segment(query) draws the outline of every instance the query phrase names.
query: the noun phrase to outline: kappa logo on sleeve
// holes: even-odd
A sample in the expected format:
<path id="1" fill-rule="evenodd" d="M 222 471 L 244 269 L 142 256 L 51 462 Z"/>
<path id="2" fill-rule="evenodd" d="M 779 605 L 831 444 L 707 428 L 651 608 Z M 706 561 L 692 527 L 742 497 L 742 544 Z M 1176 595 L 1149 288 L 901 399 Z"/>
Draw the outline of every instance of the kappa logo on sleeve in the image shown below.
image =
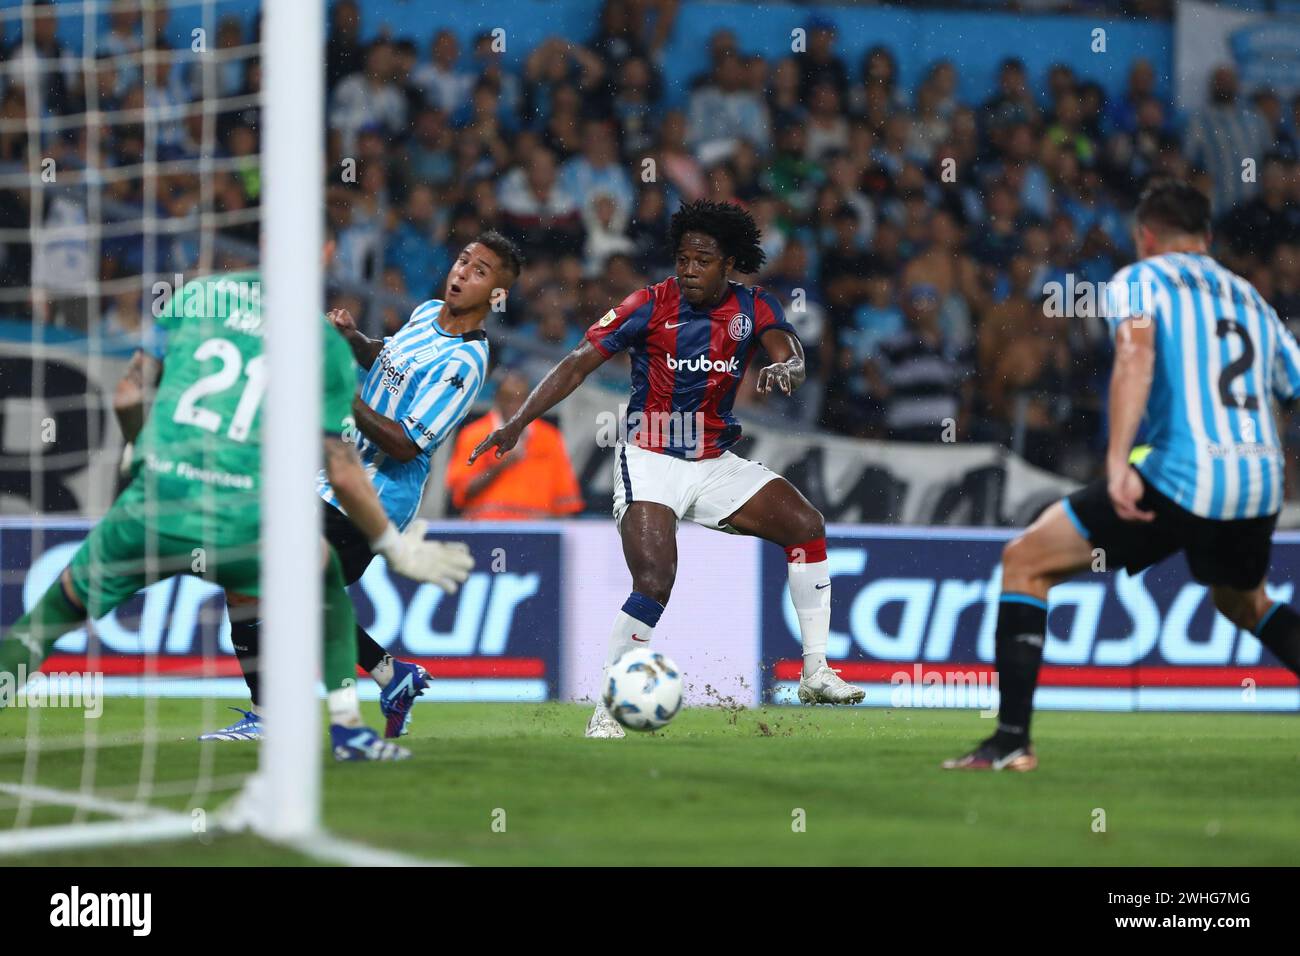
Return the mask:
<path id="1" fill-rule="evenodd" d="M 459 390 L 464 387 L 464 380 L 460 374 L 454 374 L 451 376 L 443 381 L 451 384 L 451 388 Z"/>

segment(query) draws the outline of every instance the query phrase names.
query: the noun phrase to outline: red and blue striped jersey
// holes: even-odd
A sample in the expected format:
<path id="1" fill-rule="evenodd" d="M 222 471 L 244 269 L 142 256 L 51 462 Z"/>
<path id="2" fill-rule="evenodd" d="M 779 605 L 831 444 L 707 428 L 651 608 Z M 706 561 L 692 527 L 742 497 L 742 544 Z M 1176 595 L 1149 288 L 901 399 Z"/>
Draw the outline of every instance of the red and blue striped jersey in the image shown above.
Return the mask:
<path id="1" fill-rule="evenodd" d="M 774 328 L 796 335 L 775 296 L 759 287 L 747 288 L 734 281 L 721 303 L 711 310 L 696 310 L 682 295 L 675 276 L 631 295 L 587 329 L 586 339 L 606 357 L 626 349 L 630 353 L 632 390 L 626 413 L 625 433 L 629 441 L 643 448 L 680 458 L 716 458 L 741 437 L 741 425 L 732 412 L 736 392 L 763 334 Z"/>

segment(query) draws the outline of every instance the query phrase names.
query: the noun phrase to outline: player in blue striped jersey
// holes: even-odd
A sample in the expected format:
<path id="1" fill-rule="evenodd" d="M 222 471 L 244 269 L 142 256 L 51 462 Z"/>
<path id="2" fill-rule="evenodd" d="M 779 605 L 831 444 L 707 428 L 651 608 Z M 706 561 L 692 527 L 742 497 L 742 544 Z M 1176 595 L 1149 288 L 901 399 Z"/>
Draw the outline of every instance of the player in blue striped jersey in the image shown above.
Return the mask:
<path id="1" fill-rule="evenodd" d="M 393 336 L 380 342 L 362 336 L 347 312 L 330 314 L 337 328 L 349 339 L 358 360 L 367 371 L 353 408 L 359 432 L 357 449 L 396 524 L 403 527 L 410 523 L 420 506 L 432 454 L 468 414 L 486 378 L 489 357 L 486 335 L 480 326 L 453 334 L 448 328 L 456 319 L 448 315 L 445 299 L 422 302 L 412 313 L 407 323 Z M 340 504 L 322 471 L 318 479 L 318 494 L 334 508 Z"/>
<path id="2" fill-rule="evenodd" d="M 1141 259 L 1117 273 L 1101 300 L 1117 348 L 1109 395 L 1109 433 L 1105 476 L 1052 506 L 1002 552 L 1002 594 L 996 629 L 996 661 L 1001 699 L 997 732 L 968 754 L 944 764 L 947 769 L 1031 770 L 1038 764 L 1028 736 L 1032 705 L 1045 639 L 1049 588 L 1092 566 L 1100 550 L 1108 567 L 1123 566 L 1133 575 L 1181 551 L 1195 580 L 1209 586 L 1216 609 L 1240 628 L 1250 630 L 1279 661 L 1300 675 L 1300 616 L 1291 607 L 1271 601 L 1265 590 L 1272 534 L 1282 502 L 1283 457 L 1272 402 L 1290 405 L 1300 394 L 1300 345 L 1250 283 L 1220 265 L 1209 254 L 1210 200 L 1187 184 L 1166 181 L 1145 190 L 1137 209 L 1133 236 Z M 1145 430 L 1145 446 L 1134 449 L 1140 426 Z"/>
<path id="3" fill-rule="evenodd" d="M 1147 414 L 1147 446 L 1151 449 L 1136 466 L 1143 476 L 1180 506 L 1202 517 L 1227 520 L 1274 514 L 1281 508 L 1283 466 L 1280 441 L 1269 397 L 1288 403 L 1300 392 L 1300 346 L 1251 284 L 1202 253 L 1177 252 L 1153 256 L 1120 271 L 1109 289 L 1114 295 L 1106 318 L 1116 335 L 1129 310 L 1132 288 L 1159 322 L 1154 330 L 1157 357 Z"/>
<path id="4" fill-rule="evenodd" d="M 378 341 L 362 334 L 347 311 L 335 310 L 329 317 L 348 342 L 365 376 L 352 408 L 356 426 L 357 451 L 385 511 L 399 532 L 414 525 L 435 450 L 454 433 L 471 408 L 487 376 L 489 353 L 484 324 L 493 306 L 509 289 L 520 272 L 521 257 L 514 244 L 496 232 L 484 232 L 462 250 L 448 274 L 443 299 L 423 302 L 395 335 Z M 394 659 L 358 624 L 358 662 L 382 687 L 380 702 L 386 721 L 385 736 L 394 737 L 406 733 L 412 704 L 427 685 L 428 675 L 419 665 Z M 349 586 L 361 578 L 382 541 L 374 549 L 341 510 L 337 496 L 322 471 L 316 487 L 323 501 L 325 536 L 340 557 L 345 581 Z M 256 660 L 259 644 L 258 622 L 247 622 L 237 630 L 232 624 L 232 639 L 256 706 L 258 691 Z"/>

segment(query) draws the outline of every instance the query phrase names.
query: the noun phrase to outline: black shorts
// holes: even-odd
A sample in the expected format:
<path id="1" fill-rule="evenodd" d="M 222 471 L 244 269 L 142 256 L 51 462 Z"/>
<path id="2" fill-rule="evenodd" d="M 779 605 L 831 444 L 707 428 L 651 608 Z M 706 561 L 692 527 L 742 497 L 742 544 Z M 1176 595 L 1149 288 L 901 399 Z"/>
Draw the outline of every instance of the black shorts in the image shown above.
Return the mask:
<path id="1" fill-rule="evenodd" d="M 1140 509 L 1156 513 L 1153 522 L 1126 522 L 1115 513 L 1104 478 L 1090 484 L 1064 499 L 1065 510 L 1079 531 L 1092 545 L 1104 551 L 1107 567 L 1123 566 L 1133 575 L 1180 551 L 1185 553 L 1192 577 L 1202 584 L 1252 590 L 1263 582 L 1268 570 L 1272 536 L 1277 520 L 1277 514 L 1246 519 L 1218 520 L 1197 516 L 1178 505 L 1143 479 L 1145 491 L 1139 503 Z"/>
<path id="2" fill-rule="evenodd" d="M 339 510 L 322 500 L 323 524 L 323 532 L 326 539 L 340 557 L 345 583 L 350 585 L 356 582 L 365 572 L 374 557 L 365 534 L 356 527 L 348 517 Z"/>

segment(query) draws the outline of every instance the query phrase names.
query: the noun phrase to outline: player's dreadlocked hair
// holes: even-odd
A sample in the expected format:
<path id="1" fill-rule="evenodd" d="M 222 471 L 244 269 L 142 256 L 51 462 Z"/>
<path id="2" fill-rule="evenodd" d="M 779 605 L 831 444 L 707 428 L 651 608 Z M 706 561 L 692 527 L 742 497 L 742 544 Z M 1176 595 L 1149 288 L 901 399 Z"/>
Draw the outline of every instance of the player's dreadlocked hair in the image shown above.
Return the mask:
<path id="1" fill-rule="evenodd" d="M 760 231 L 753 217 L 737 204 L 698 200 L 689 204 L 683 204 L 671 218 L 669 233 L 670 255 L 675 257 L 683 236 L 686 232 L 699 232 L 713 237 L 718 243 L 725 257 L 735 257 L 735 271 L 746 274 L 757 273 L 767 258 L 760 244 Z"/>

